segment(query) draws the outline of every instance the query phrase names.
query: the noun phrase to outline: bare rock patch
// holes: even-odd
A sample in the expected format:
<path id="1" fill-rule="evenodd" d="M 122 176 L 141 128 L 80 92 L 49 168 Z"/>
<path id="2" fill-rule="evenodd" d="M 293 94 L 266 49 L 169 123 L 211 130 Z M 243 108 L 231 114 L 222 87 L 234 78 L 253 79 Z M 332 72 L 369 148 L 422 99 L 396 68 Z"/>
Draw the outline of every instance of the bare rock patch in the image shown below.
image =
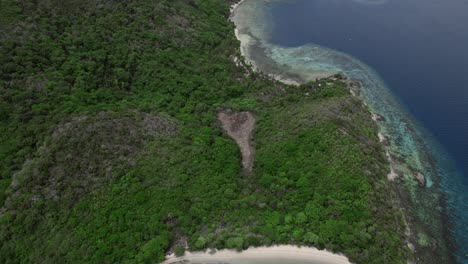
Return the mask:
<path id="1" fill-rule="evenodd" d="M 234 139 L 238 146 L 239 146 L 242 158 L 242 166 L 245 172 L 251 172 L 253 167 L 254 157 L 254 150 L 252 144 L 253 132 L 255 125 L 256 120 L 253 114 L 249 112 L 234 112 L 229 110 L 218 113 L 218 119 L 221 123 L 224 130 L 230 137 Z"/>

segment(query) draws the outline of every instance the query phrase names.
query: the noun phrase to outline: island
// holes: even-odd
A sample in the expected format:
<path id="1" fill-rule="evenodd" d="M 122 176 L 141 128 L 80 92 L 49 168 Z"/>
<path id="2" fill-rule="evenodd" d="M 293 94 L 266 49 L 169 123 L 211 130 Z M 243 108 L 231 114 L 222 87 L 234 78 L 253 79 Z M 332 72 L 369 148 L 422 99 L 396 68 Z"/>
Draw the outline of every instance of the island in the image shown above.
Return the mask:
<path id="1" fill-rule="evenodd" d="M 386 177 L 391 170 L 384 144 L 379 141 L 378 128 L 368 107 L 352 93 L 351 81 L 341 75 L 323 76 L 312 82 L 287 84 L 255 69 L 242 56 L 234 25 L 230 20 L 230 9 L 237 1 L 221 0 L 126 1 L 54 0 L 26 1 L 3 0 L 1 4 L 0 93 L 0 257 L 1 263 L 161 263 L 171 254 L 179 256 L 222 250 L 266 250 L 261 247 L 297 248 L 338 257 L 342 263 L 407 263 L 413 256 L 406 243 L 406 227 L 397 195 Z"/>

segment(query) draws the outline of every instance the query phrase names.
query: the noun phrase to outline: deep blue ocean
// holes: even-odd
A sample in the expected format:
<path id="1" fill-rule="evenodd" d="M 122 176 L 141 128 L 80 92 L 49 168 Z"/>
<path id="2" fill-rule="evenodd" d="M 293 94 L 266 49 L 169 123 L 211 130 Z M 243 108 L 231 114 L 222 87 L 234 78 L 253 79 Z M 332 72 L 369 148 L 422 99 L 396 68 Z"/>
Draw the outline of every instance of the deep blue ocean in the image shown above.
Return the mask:
<path id="1" fill-rule="evenodd" d="M 313 44 L 332 49 L 350 55 L 371 67 L 420 125 L 428 130 L 435 142 L 440 143 L 445 150 L 443 155 L 455 162 L 458 173 L 462 178 L 445 185 L 445 191 L 453 198 L 447 203 L 458 208 L 456 223 L 457 228 L 452 231 L 458 238 L 459 247 L 458 260 L 462 263 L 468 263 L 468 252 L 464 252 L 468 235 L 466 231 L 467 208 L 468 201 L 459 194 L 468 192 L 468 0 L 366 0 L 293 0 L 273 2 L 269 11 L 272 21 L 270 41 L 273 45 L 290 48 Z M 446 177 L 452 175 L 452 171 L 441 172 Z M 444 165 L 438 168 L 444 171 Z"/>
<path id="2" fill-rule="evenodd" d="M 292 47 L 313 43 L 340 51 L 352 55 L 373 68 L 408 109 L 434 136 L 443 145 L 465 175 L 465 183 L 468 181 L 468 0 L 391 0 L 387 1 L 329 0 L 298 0 L 276 4 L 272 11 L 274 22 L 272 42 L 280 46 Z"/>

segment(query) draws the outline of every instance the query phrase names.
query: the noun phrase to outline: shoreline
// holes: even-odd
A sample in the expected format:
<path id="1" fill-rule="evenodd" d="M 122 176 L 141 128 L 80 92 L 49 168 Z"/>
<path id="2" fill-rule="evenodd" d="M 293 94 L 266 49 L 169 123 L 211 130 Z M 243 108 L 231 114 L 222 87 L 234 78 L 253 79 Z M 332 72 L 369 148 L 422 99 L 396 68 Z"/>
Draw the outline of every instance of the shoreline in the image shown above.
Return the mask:
<path id="1" fill-rule="evenodd" d="M 246 53 L 245 50 L 249 48 L 249 40 L 246 45 L 240 36 L 238 27 L 236 25 L 235 30 L 235 35 L 241 44 L 240 45 L 240 49 L 241 55 L 245 60 L 248 65 L 252 66 L 253 70 L 265 74 L 271 78 L 284 84 L 289 85 L 299 86 L 305 83 L 305 81 L 300 81 L 292 79 L 293 78 L 284 77 L 279 74 L 264 72 L 255 63 Z M 394 181 L 402 177 L 397 173 L 395 168 L 396 163 L 393 159 L 390 154 L 389 148 L 386 142 L 387 140 L 386 136 L 384 136 L 383 132 L 379 124 L 378 114 L 374 112 L 370 109 L 372 116 L 372 118 L 379 128 L 378 135 L 379 140 L 384 148 L 387 159 L 390 165 L 390 170 L 387 175 L 387 179 L 390 181 Z M 331 77 L 334 75 L 339 74 L 338 72 L 333 74 L 310 74 L 307 79 L 310 81 L 324 79 Z M 230 20 L 235 24 L 233 18 L 238 7 L 248 0 L 240 0 L 240 1 L 232 5 L 230 9 Z M 357 97 L 365 103 L 363 98 L 358 95 L 355 91 L 350 88 L 350 92 L 353 96 Z"/>
<path id="2" fill-rule="evenodd" d="M 361 85 L 358 80 L 354 80 L 348 77 L 345 77 L 348 81 L 358 83 L 358 90 L 353 89 L 352 85 L 348 85 L 350 93 L 361 100 L 363 104 L 367 106 L 370 112 L 372 118 L 378 129 L 377 134 L 378 140 L 382 146 L 390 169 L 386 176 L 386 180 L 391 184 L 392 184 L 399 198 L 397 202 L 398 203 L 398 207 L 403 213 L 403 219 L 406 228 L 405 235 L 405 243 L 410 251 L 414 254 L 417 252 L 415 245 L 416 237 L 413 228 L 417 223 L 412 221 L 412 217 L 408 216 L 406 212 L 406 206 L 402 205 L 405 199 L 399 195 L 400 191 L 397 185 L 397 181 L 401 181 L 403 177 L 397 168 L 399 167 L 399 163 L 391 156 L 391 149 L 388 137 L 381 125 L 380 122 L 385 122 L 385 120 L 380 114 L 369 107 L 365 100 L 360 94 Z M 309 81 L 325 79 L 337 74 L 341 74 L 339 71 L 332 74 L 314 76 L 314 74 L 310 74 L 305 76 L 299 77 L 299 81 L 292 78 L 284 77 L 284 75 L 288 75 L 288 73 L 277 74 L 260 69 L 260 67 L 256 65 L 254 59 L 247 55 L 248 51 L 251 47 L 259 44 L 258 39 L 254 38 L 254 42 L 249 39 L 243 39 L 240 35 L 239 29 L 234 18 L 236 10 L 248 0 L 242 0 L 239 2 L 231 6 L 231 11 L 230 20 L 236 25 L 235 30 L 235 35 L 240 43 L 240 49 L 241 55 L 247 64 L 250 65 L 255 72 L 260 72 L 275 80 L 287 85 L 292 85 L 299 86 Z M 424 178 L 422 185 L 424 186 L 426 183 Z M 413 259 L 411 257 L 408 261 Z M 248 36 L 248 38 L 253 36 Z"/>
<path id="3" fill-rule="evenodd" d="M 240 50 L 241 56 L 244 60 L 247 65 L 251 67 L 254 72 L 266 74 L 266 75 L 275 80 L 283 83 L 287 85 L 291 85 L 298 86 L 302 84 L 302 83 L 294 79 L 282 76 L 280 74 L 276 74 L 262 71 L 259 65 L 256 64 L 254 60 L 253 60 L 247 55 L 246 51 L 249 45 L 242 45 L 246 42 L 249 43 L 252 41 L 249 39 L 241 39 L 240 34 L 238 27 L 236 26 L 234 30 L 235 35 L 237 39 L 240 43 Z M 236 9 L 248 0 L 240 0 L 240 1 L 230 6 L 230 13 L 229 20 L 234 24 L 236 24 L 234 20 Z M 317 76 L 316 80 L 317 79 L 329 77 L 330 76 Z M 256 41 L 258 40 L 253 40 Z"/>
<path id="4" fill-rule="evenodd" d="M 240 1 L 230 6 L 230 13 L 229 20 L 236 25 L 234 32 L 237 39 L 240 43 L 240 50 L 241 56 L 244 60 L 247 66 L 250 66 L 254 72 L 263 74 L 275 80 L 287 85 L 299 86 L 310 81 L 315 81 L 332 77 L 341 72 L 335 71 L 317 71 L 293 72 L 283 69 L 282 66 L 273 61 L 268 61 L 263 65 L 249 54 L 252 48 L 256 50 L 253 51 L 261 53 L 267 49 L 262 41 L 256 37 L 250 32 L 241 32 L 235 20 L 236 14 L 236 10 L 249 0 L 240 0 Z M 265 66 L 272 67 L 269 69 L 265 69 Z M 272 1 L 282 1 L 280 0 L 269 0 Z"/>
<path id="5" fill-rule="evenodd" d="M 230 20 L 235 24 L 235 34 L 240 43 L 241 54 L 247 66 L 251 66 L 255 72 L 259 72 L 275 80 L 288 85 L 297 85 L 328 77 L 314 78 L 314 73 L 325 73 L 342 74 L 350 81 L 355 80 L 361 84 L 356 91 L 350 89 L 351 94 L 358 98 L 367 106 L 378 129 L 377 136 L 389 165 L 389 170 L 385 178 L 398 197 L 394 204 L 402 213 L 407 230 L 404 240 L 414 256 L 410 259 L 419 263 L 453 263 L 457 250 L 450 229 L 455 225 L 449 215 L 454 209 L 448 206 L 447 195 L 443 190 L 445 182 L 444 172 L 452 172 L 453 168 L 448 166 L 444 150 L 406 109 L 401 101 L 395 97 L 385 83 L 374 70 L 350 55 L 313 44 L 294 48 L 284 48 L 268 42 L 270 28 L 263 20 L 270 18 L 259 9 L 263 4 L 241 0 L 231 8 Z M 440 169 L 446 169 L 441 174 Z"/>
<path id="6" fill-rule="evenodd" d="M 247 264 L 245 263 L 270 264 L 277 261 L 282 261 L 282 263 L 327 264 L 352 264 L 344 254 L 336 254 L 327 250 L 320 250 L 314 247 L 300 247 L 293 245 L 275 245 L 270 247 L 263 246 L 261 247 L 250 247 L 242 251 L 238 251 L 230 249 L 224 249 L 220 250 L 210 249 L 203 251 L 193 251 L 195 252 L 186 251 L 183 256 L 178 257 L 173 253 L 167 255 L 165 261 L 160 264 L 178 264 L 195 262 L 207 264 L 212 263 Z M 249 47 L 243 46 L 244 41 L 240 38 L 239 29 L 235 27 L 235 35 L 240 43 L 240 50 L 241 56 L 247 65 L 252 67 L 253 71 L 264 74 L 273 79 L 287 85 L 301 86 L 306 81 L 299 81 L 292 78 L 284 77 L 288 73 L 280 74 L 269 73 L 260 69 L 250 57 L 246 53 L 244 49 Z M 329 78 L 340 73 L 322 73 L 312 74 L 308 73 L 307 78 L 311 81 Z M 242 0 L 230 6 L 230 19 L 235 24 L 233 18 L 238 7 L 248 0 Z M 395 174 L 393 167 L 393 163 L 384 140 L 380 140 L 387 154 L 391 170 L 387 176 Z M 350 88 L 350 93 L 362 100 L 362 98 L 357 95 Z M 384 137 L 380 128 L 378 134 L 379 139 Z M 378 120 L 373 118 L 374 122 L 378 125 Z"/>
<path id="7" fill-rule="evenodd" d="M 247 0 L 242 0 L 238 1 L 238 2 L 231 5 L 230 10 L 230 18 L 232 18 L 233 14 L 233 13 L 238 6 L 242 4 L 242 3 L 246 1 Z"/>
<path id="8" fill-rule="evenodd" d="M 250 248 L 240 252 L 233 250 L 224 249 L 213 253 L 209 250 L 202 252 L 186 252 L 184 256 L 177 257 L 173 254 L 166 256 L 166 260 L 161 264 L 169 264 L 190 263 L 193 261 L 197 261 L 194 263 L 219 263 L 240 264 L 253 263 L 264 264 L 273 263 L 279 261 L 286 263 L 323 264 L 350 264 L 348 258 L 343 255 L 335 254 L 331 252 L 311 247 L 300 247 L 289 245 L 276 245 L 278 246 L 266 247 L 262 247 Z"/>

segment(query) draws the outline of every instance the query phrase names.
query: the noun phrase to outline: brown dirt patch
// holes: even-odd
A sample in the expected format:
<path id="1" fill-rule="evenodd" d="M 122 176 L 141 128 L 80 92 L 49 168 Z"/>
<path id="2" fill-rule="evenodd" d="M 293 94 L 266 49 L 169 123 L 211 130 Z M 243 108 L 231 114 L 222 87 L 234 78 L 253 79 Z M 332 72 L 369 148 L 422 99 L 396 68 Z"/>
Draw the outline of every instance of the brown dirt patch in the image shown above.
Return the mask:
<path id="1" fill-rule="evenodd" d="M 218 113 L 218 120 L 222 123 L 222 127 L 230 137 L 234 139 L 238 146 L 239 146 L 242 157 L 242 166 L 245 172 L 249 172 L 253 169 L 254 155 L 254 150 L 252 145 L 253 129 L 254 129 L 256 120 L 253 114 L 249 112 L 233 112 L 229 110 Z"/>

